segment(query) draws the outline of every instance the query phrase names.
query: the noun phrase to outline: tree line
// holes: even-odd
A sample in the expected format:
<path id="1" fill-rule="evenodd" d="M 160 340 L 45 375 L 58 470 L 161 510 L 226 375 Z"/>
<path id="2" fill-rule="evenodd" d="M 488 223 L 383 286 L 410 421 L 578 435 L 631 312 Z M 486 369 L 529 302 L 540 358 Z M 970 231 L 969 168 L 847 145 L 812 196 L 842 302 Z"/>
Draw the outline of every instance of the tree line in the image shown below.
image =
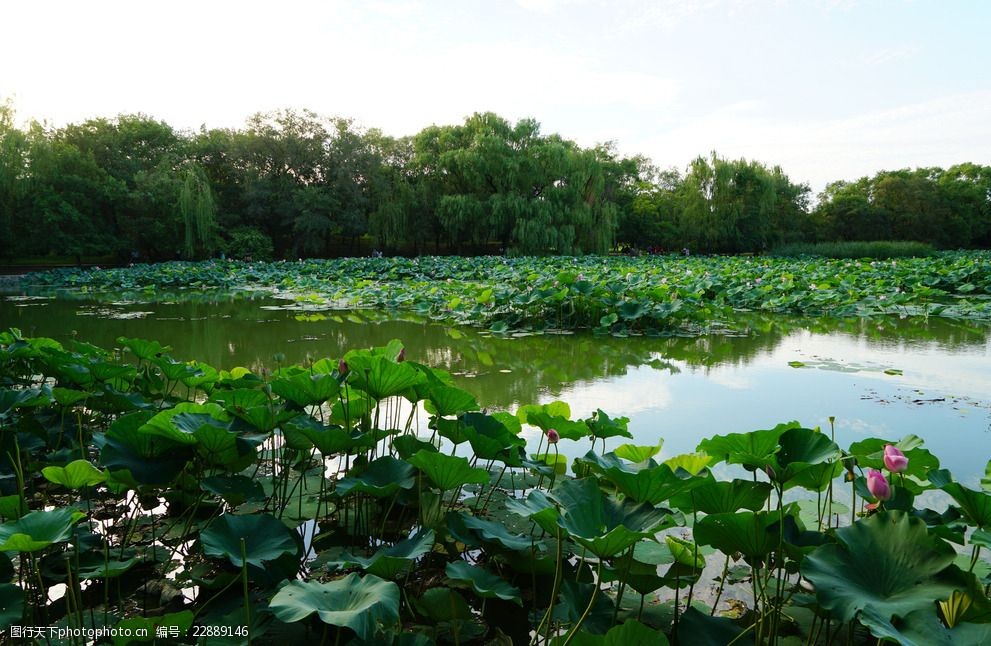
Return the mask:
<path id="1" fill-rule="evenodd" d="M 362 129 L 351 120 L 292 110 L 255 114 L 242 128 L 183 131 L 142 114 L 94 119 L 57 128 L 34 122 L 19 128 L 11 103 L 0 104 L 0 258 L 96 256 L 150 260 L 226 255 L 259 259 L 384 253 L 445 253 L 586 254 L 622 249 L 731 253 L 767 251 L 786 243 L 859 240 L 919 240 L 947 248 L 991 246 L 991 167 L 966 163 L 947 168 L 884 171 L 852 182 L 833 182 L 813 201 L 809 186 L 792 182 L 782 170 L 755 161 L 725 159 L 714 153 L 693 160 L 684 171 L 659 169 L 643 156 L 623 157 L 611 143 L 585 148 L 556 134 L 544 134 L 534 119 L 512 122 L 492 113 L 476 113 L 459 125 L 431 126 L 412 136 L 392 138 L 375 129 Z"/>

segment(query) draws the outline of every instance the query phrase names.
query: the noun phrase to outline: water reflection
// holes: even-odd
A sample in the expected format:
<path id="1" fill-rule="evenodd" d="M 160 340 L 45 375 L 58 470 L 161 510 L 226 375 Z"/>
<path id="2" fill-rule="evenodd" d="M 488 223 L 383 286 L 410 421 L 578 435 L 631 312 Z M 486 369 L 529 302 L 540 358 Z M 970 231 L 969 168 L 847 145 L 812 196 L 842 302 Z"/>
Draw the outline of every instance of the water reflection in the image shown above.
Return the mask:
<path id="1" fill-rule="evenodd" d="M 289 363 L 342 355 L 347 349 L 382 345 L 394 337 L 405 341 L 408 358 L 451 371 L 460 385 L 471 390 L 484 407 L 513 410 L 517 404 L 562 399 L 570 403 L 575 414 L 586 415 L 598 408 L 631 418 L 630 428 L 639 443 L 654 443 L 663 436 L 667 455 L 693 450 L 699 439 L 708 435 L 769 427 L 794 418 L 807 425 L 826 424 L 830 414 L 838 417 L 837 440 L 843 445 L 867 435 L 897 438 L 908 433 L 919 434 L 959 477 L 976 479 L 991 453 L 991 337 L 988 326 L 944 319 L 842 319 L 789 317 L 744 313 L 738 318 L 743 334 L 694 337 L 599 337 L 589 334 L 498 337 L 478 329 L 450 327 L 399 314 L 296 311 L 281 309 L 287 302 L 262 293 L 239 298 L 213 292 L 179 302 L 164 294 L 154 301 L 98 301 L 76 294 L 74 299 L 31 299 L 9 294 L 0 301 L 0 327 L 19 327 L 25 334 L 67 339 L 72 335 L 111 348 L 118 336 L 153 338 L 172 346 L 176 358 L 198 358 L 218 368 L 272 366 L 278 353 Z"/>
<path id="2" fill-rule="evenodd" d="M 370 313 L 301 312 L 275 309 L 287 303 L 264 295 L 242 298 L 212 294 L 181 302 L 169 300 L 153 303 L 121 300 L 111 303 L 80 299 L 25 299 L 9 295 L 0 302 L 0 327 L 18 326 L 25 334 L 66 339 L 73 335 L 102 346 L 113 346 L 118 335 L 152 338 L 171 345 L 177 358 L 197 358 L 219 368 L 273 366 L 275 354 L 285 355 L 285 362 L 296 363 L 327 356 L 337 358 L 350 348 L 380 345 L 395 337 L 407 344 L 408 358 L 450 370 L 459 381 L 469 385 L 482 404 L 504 407 L 566 392 L 574 384 L 589 384 L 624 376 L 640 366 L 671 374 L 698 370 L 730 388 L 750 388 L 750 380 L 726 368 L 749 366 L 795 345 L 796 335 L 802 347 L 841 350 L 835 360 L 868 360 L 888 350 L 902 355 L 987 356 L 989 344 L 988 328 L 944 319 L 829 319 L 740 314 L 742 334 L 693 337 L 613 338 L 588 334 L 505 337 L 470 328 L 453 328 L 407 316 Z"/>

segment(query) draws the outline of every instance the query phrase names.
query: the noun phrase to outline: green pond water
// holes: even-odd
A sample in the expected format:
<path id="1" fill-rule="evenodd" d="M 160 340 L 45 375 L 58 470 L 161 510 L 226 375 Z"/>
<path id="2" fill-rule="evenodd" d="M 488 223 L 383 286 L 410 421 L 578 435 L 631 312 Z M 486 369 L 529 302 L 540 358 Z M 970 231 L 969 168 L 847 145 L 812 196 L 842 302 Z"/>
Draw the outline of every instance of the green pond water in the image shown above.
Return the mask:
<path id="1" fill-rule="evenodd" d="M 154 302 L 93 300 L 77 293 L 66 299 L 8 293 L 0 298 L 0 328 L 17 327 L 27 336 L 71 337 L 112 348 L 118 336 L 153 338 L 172 346 L 175 358 L 201 360 L 216 367 L 275 368 L 278 353 L 284 363 L 301 363 L 308 358 L 339 357 L 348 349 L 381 345 L 396 337 L 407 345 L 407 358 L 448 370 L 489 409 L 514 411 L 519 404 L 565 400 L 575 416 L 586 416 L 596 409 L 629 417 L 636 444 L 665 440 L 662 457 L 693 451 L 701 438 L 768 427 L 794 419 L 808 426 L 829 427 L 828 416 L 836 416 L 836 439 L 842 447 L 869 435 L 894 439 L 915 433 L 965 485 L 977 486 L 991 453 L 991 327 L 941 319 L 817 319 L 740 314 L 751 333 L 741 336 L 619 338 L 572 334 L 509 337 L 371 312 L 303 312 L 265 294 L 253 297 L 198 295 L 193 300 Z M 589 444 L 562 443 L 563 451 L 572 455 L 584 454 Z M 524 430 L 536 448 L 537 430 Z"/>

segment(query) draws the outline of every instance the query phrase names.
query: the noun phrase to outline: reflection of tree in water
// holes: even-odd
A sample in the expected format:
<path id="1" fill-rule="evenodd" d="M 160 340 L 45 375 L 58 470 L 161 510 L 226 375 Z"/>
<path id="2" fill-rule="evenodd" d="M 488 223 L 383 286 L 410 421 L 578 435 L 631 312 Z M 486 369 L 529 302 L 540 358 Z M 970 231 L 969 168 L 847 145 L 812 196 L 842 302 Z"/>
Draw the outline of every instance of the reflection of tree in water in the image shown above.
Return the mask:
<path id="1" fill-rule="evenodd" d="M 944 319 L 900 318 L 843 319 L 792 317 L 755 313 L 740 313 L 738 328 L 747 332 L 737 336 L 715 334 L 697 337 L 642 337 L 618 338 L 581 333 L 572 335 L 494 336 L 480 329 L 448 327 L 403 314 L 376 312 L 303 312 L 261 307 L 285 306 L 286 302 L 267 297 L 243 298 L 213 292 L 178 301 L 158 298 L 153 302 L 127 302 L 123 295 L 114 303 L 90 300 L 50 300 L 44 305 L 17 307 L 15 302 L 0 299 L 0 319 L 3 327 L 16 326 L 29 336 L 51 336 L 65 341 L 75 330 L 77 338 L 112 348 L 118 336 L 149 338 L 173 346 L 175 358 L 200 360 L 218 368 L 275 366 L 274 355 L 284 355 L 284 363 L 303 363 L 324 357 L 339 358 L 349 349 L 385 345 L 391 338 L 401 339 L 408 348 L 408 359 L 451 371 L 460 384 L 470 389 L 483 405 L 497 407 L 537 401 L 541 395 L 560 391 L 566 385 L 625 375 L 632 368 L 647 366 L 676 372 L 678 363 L 705 368 L 726 365 L 743 366 L 772 351 L 790 334 L 804 330 L 819 334 L 839 334 L 882 344 L 934 344 L 944 350 L 972 350 L 988 343 L 988 327 Z M 120 312 L 122 318 L 107 318 L 102 315 L 82 316 L 78 313 L 97 306 Z M 127 319 L 127 312 L 154 311 L 142 319 Z M 312 314 L 315 320 L 297 320 Z"/>

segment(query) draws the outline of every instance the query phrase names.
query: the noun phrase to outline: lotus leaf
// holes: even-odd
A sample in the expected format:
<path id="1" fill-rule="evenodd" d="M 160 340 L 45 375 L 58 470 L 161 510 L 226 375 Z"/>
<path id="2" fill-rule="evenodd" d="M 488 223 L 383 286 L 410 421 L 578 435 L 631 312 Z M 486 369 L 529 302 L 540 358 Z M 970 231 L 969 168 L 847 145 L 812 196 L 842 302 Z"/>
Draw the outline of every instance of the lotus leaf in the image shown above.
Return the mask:
<path id="1" fill-rule="evenodd" d="M 694 528 L 694 535 L 699 544 L 712 546 L 727 554 L 741 553 L 752 564 L 758 564 L 769 554 L 777 548 L 780 539 L 779 516 L 777 512 L 747 512 L 717 513 L 708 515 L 698 521 Z"/>
<path id="2" fill-rule="evenodd" d="M 340 496 L 344 496 L 354 492 L 363 493 L 377 497 L 391 495 L 402 489 L 412 489 L 416 483 L 415 470 L 410 463 L 388 456 L 383 456 L 371 462 L 357 475 L 350 475 L 338 481 L 335 492 Z"/>
<path id="3" fill-rule="evenodd" d="M 72 508 L 62 508 L 49 511 L 33 511 L 16 520 L 0 525 L 0 551 L 33 552 L 44 549 L 53 544 L 67 541 L 72 535 L 72 528 L 86 515 Z"/>
<path id="4" fill-rule="evenodd" d="M 426 450 L 421 450 L 409 458 L 409 463 L 421 470 L 441 491 L 449 491 L 470 483 L 485 484 L 489 483 L 489 473 L 483 469 L 471 467 L 467 459 L 462 457 L 450 456 Z"/>
<path id="5" fill-rule="evenodd" d="M 258 568 L 265 568 L 265 563 L 276 561 L 282 556 L 298 554 L 300 550 L 297 536 L 275 517 L 267 514 L 255 515 L 245 515 L 225 514 L 212 522 L 199 536 L 205 555 L 219 557 L 226 557 L 235 567 L 241 567 L 245 562 Z"/>
<path id="6" fill-rule="evenodd" d="M 497 598 L 523 605 L 520 590 L 503 579 L 483 568 L 459 560 L 448 564 L 445 571 L 448 578 L 457 583 L 468 584 L 477 595 L 482 598 Z"/>
<path id="7" fill-rule="evenodd" d="M 991 527 L 991 493 L 969 489 L 953 481 L 950 473 L 946 470 L 934 470 L 927 475 L 933 485 L 949 494 L 961 509 L 963 516 L 969 523 L 981 528 Z"/>
<path id="8" fill-rule="evenodd" d="M 620 500 L 604 494 L 592 478 L 562 481 L 549 493 L 549 497 L 561 504 L 562 515 L 558 523 L 577 542 L 600 558 L 609 558 L 615 556 L 642 539 L 651 539 L 671 519 L 669 511 L 647 504 L 637 503 L 629 499 Z"/>
<path id="9" fill-rule="evenodd" d="M 42 475 L 49 481 L 74 490 L 89 486 L 94 486 L 105 481 L 107 477 L 106 473 L 97 469 L 87 460 L 80 459 L 72 462 L 64 467 L 50 466 L 42 469 Z"/>
<path id="10" fill-rule="evenodd" d="M 300 621 L 314 613 L 326 624 L 350 629 L 366 641 L 373 639 L 378 632 L 392 628 L 399 620 L 400 591 L 395 583 L 385 581 L 373 575 L 359 576 L 353 573 L 344 578 L 325 583 L 317 582 L 292 581 L 278 591 L 269 603 L 269 610 L 281 621 L 288 623 Z"/>
<path id="11" fill-rule="evenodd" d="M 463 512 L 451 512 L 447 514 L 448 530 L 454 538 L 468 545 L 480 545 L 487 542 L 490 546 L 497 545 L 504 549 L 513 550 L 519 550 L 530 549 L 533 543 L 532 538 L 511 533 L 503 523 L 488 520 L 469 515 Z"/>
<path id="12" fill-rule="evenodd" d="M 956 590 L 966 588 L 966 581 L 961 572 L 952 564 L 955 556 L 954 550 L 945 542 L 929 535 L 923 521 L 898 511 L 887 511 L 835 531 L 839 543 L 822 546 L 807 556 L 802 566 L 802 574 L 815 585 L 818 602 L 842 621 L 851 621 L 862 609 L 869 608 L 880 617 L 890 619 L 893 615 L 905 617 L 915 610 L 931 609 L 934 601 L 945 600 Z"/>

